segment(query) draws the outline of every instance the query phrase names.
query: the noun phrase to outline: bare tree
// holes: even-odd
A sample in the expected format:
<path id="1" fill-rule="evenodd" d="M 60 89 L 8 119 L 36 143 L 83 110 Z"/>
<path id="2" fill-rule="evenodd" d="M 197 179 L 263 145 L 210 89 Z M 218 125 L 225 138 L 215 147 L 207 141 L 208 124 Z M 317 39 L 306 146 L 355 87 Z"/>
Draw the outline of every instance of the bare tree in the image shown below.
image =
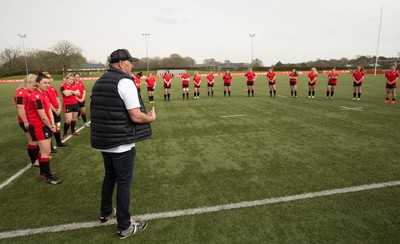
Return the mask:
<path id="1" fill-rule="evenodd" d="M 66 70 L 73 67 L 76 68 L 86 63 L 86 59 L 83 57 L 81 48 L 69 42 L 70 41 L 62 40 L 64 41 L 60 41 L 54 46 L 53 46 L 51 50 L 58 56 L 58 61 L 61 63 L 63 70 Z"/>
<path id="2" fill-rule="evenodd" d="M 23 57 L 21 55 L 21 51 L 18 49 L 10 48 L 6 48 L 0 52 L 0 64 L 2 64 L 2 72 L 5 73 L 17 70 L 22 70 L 25 68 L 24 63 Z"/>
<path id="3" fill-rule="evenodd" d="M 256 58 L 256 60 L 255 58 L 251 64 L 251 67 L 263 67 L 264 66 L 262 61 L 260 59 Z"/>
<path id="4" fill-rule="evenodd" d="M 221 63 L 217 61 L 213 58 L 208 58 L 210 59 L 205 59 L 203 62 L 203 64 L 212 64 Z"/>

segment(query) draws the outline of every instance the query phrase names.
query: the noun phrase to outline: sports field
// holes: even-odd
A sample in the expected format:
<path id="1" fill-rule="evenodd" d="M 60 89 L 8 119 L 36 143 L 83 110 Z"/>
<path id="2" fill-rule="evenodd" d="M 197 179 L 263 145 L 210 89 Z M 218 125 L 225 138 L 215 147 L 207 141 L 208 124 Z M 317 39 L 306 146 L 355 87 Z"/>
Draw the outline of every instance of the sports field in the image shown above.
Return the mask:
<path id="1" fill-rule="evenodd" d="M 135 243 L 400 243 L 400 131 L 398 127 L 400 116 L 400 100 L 395 104 L 384 104 L 385 92 L 383 75 L 366 75 L 361 101 L 352 101 L 352 75 L 340 75 L 334 100 L 325 100 L 327 75 L 319 74 L 315 99 L 308 99 L 306 75 L 299 75 L 298 99 L 290 98 L 288 76 L 277 76 L 277 98 L 269 98 L 266 76 L 256 78 L 255 97 L 248 97 L 244 77 L 233 77 L 231 97 L 223 97 L 222 79 L 217 76 L 214 98 L 207 98 L 206 83 L 203 78 L 200 100 L 193 100 L 193 86 L 191 81 L 189 101 L 182 101 L 180 79 L 173 79 L 171 102 L 163 102 L 162 79 L 157 79 L 155 102 L 157 119 L 153 126 L 153 139 L 137 143 L 137 154 L 131 206 L 132 214 L 150 219 L 148 228 L 141 234 L 126 239 Z M 0 243 L 117 243 L 116 225 L 98 226 L 101 181 L 103 174 L 101 154 L 90 147 L 90 129 L 84 128 L 79 135 L 68 140 L 69 147 L 58 149 L 58 153 L 53 154 L 52 168 L 64 182 L 59 186 L 48 185 L 38 178 L 38 169 L 30 169 L 0 190 Z M 0 84 L 0 132 L 1 136 L 0 185 L 29 164 L 26 149 L 26 140 L 18 125 L 13 97 L 17 84 Z M 37 228 L 60 226 L 65 229 L 67 224 L 72 224 L 74 230 L 51 233 L 52 228 Z M 14 234 L 10 230 L 27 230 L 28 236 L 5 238 Z M 148 109 L 149 104 L 143 83 L 142 95 Z M 93 81 L 85 82 L 88 95 Z M 351 192 L 344 190 L 355 186 L 362 186 Z M 61 80 L 53 83 L 58 88 Z M 82 127 L 82 121 L 78 121 L 77 127 Z M 330 191 L 326 195 L 320 191 Z"/>

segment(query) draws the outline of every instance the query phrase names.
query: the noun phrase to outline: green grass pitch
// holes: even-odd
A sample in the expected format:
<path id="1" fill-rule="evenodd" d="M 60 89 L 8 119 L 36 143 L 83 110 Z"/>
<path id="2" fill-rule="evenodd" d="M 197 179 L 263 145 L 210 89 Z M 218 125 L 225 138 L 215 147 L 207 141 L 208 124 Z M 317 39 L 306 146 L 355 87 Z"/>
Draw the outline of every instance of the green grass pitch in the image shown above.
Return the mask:
<path id="1" fill-rule="evenodd" d="M 334 100 L 325 100 L 327 75 L 319 74 L 315 99 L 308 99 L 306 75 L 299 75 L 298 99 L 290 98 L 288 76 L 277 76 L 277 98 L 269 98 L 266 76 L 259 76 L 255 82 L 255 97 L 248 97 L 244 77 L 233 77 L 231 97 L 223 97 L 222 78 L 216 77 L 214 98 L 207 98 L 206 81 L 203 77 L 200 99 L 193 100 L 193 86 L 191 81 L 189 101 L 182 100 L 180 79 L 174 78 L 170 102 L 163 102 L 163 80 L 157 79 L 155 102 L 157 120 L 153 125 L 153 139 L 137 143 L 137 155 L 131 205 L 132 214 L 137 215 L 211 206 L 285 196 L 352 186 L 400 180 L 400 132 L 398 128 L 400 116 L 400 100 L 395 104 L 384 104 L 385 91 L 383 75 L 366 75 L 361 101 L 352 101 L 352 75 L 340 75 Z M 128 239 L 137 243 L 397 243 L 400 239 L 400 187 L 385 188 L 219 212 L 149 221 L 149 227 L 143 233 Z M 60 186 L 47 185 L 37 177 L 38 169 L 30 169 L 0 191 L 0 232 L 73 223 L 96 221 L 99 214 L 100 190 L 103 174 L 101 154 L 90 147 L 90 129 L 83 129 L 81 134 L 68 140 L 69 147 L 60 149 L 53 156 L 52 167 L 64 181 Z M 17 84 L 0 84 L 0 132 L 1 136 L 0 183 L 5 181 L 28 164 L 25 138 L 18 125 L 13 97 Z M 0 240 L 1 243 L 117 243 L 115 225 L 56 233 L 50 233 Z M 148 109 L 153 105 L 148 102 L 144 84 L 142 85 L 142 96 Z M 94 81 L 86 81 L 88 95 Z M 58 88 L 61 81 L 55 81 L 54 85 Z"/>

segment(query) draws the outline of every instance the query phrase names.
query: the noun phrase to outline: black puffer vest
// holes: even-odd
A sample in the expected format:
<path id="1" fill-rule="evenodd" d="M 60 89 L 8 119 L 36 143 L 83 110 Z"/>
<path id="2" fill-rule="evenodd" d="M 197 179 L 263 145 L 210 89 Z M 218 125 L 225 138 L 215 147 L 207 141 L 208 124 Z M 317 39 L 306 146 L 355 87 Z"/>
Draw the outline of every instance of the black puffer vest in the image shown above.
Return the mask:
<path id="1" fill-rule="evenodd" d="M 93 148 L 100 149 L 107 149 L 122 145 L 131 143 L 146 139 L 151 138 L 152 133 L 150 124 L 139 124 L 135 123 L 131 120 L 128 112 L 125 107 L 123 100 L 120 97 L 118 91 L 118 84 L 121 79 L 125 78 L 133 80 L 130 76 L 117 69 L 111 67 L 100 79 L 96 81 L 92 89 L 91 104 L 91 144 Z M 143 113 L 146 113 L 145 106 L 139 92 L 138 94 L 139 100 L 141 106 L 140 109 Z"/>

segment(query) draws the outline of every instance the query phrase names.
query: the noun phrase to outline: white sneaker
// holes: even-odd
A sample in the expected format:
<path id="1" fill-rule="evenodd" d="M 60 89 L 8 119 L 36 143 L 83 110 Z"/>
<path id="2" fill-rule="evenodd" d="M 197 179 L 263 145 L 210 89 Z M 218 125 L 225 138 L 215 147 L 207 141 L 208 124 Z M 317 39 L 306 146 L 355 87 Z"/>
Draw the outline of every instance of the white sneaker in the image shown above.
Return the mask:
<path id="1" fill-rule="evenodd" d="M 114 208 L 113 208 L 111 213 L 110 214 L 110 215 L 103 217 L 102 215 L 100 218 L 100 222 L 104 223 L 111 219 L 115 217 L 116 213 L 116 209 Z"/>
<path id="2" fill-rule="evenodd" d="M 354 98 L 353 96 L 353 100 L 356 100 L 355 96 Z"/>
<path id="3" fill-rule="evenodd" d="M 312 99 L 314 99 L 314 96 L 312 96 Z"/>
<path id="4" fill-rule="evenodd" d="M 124 239 L 135 234 L 137 234 L 144 230 L 147 226 L 147 225 L 146 221 L 132 221 L 132 224 L 127 230 L 121 231 L 116 232 L 118 233 L 119 239 Z"/>
<path id="5" fill-rule="evenodd" d="M 357 98 L 358 102 L 360 99 L 361 98 Z"/>
<path id="6" fill-rule="evenodd" d="M 311 97 L 312 96 L 308 96 L 309 100 Z"/>
<path id="7" fill-rule="evenodd" d="M 84 124 L 85 127 L 90 127 L 89 123 L 87 122 L 85 123 Z"/>

